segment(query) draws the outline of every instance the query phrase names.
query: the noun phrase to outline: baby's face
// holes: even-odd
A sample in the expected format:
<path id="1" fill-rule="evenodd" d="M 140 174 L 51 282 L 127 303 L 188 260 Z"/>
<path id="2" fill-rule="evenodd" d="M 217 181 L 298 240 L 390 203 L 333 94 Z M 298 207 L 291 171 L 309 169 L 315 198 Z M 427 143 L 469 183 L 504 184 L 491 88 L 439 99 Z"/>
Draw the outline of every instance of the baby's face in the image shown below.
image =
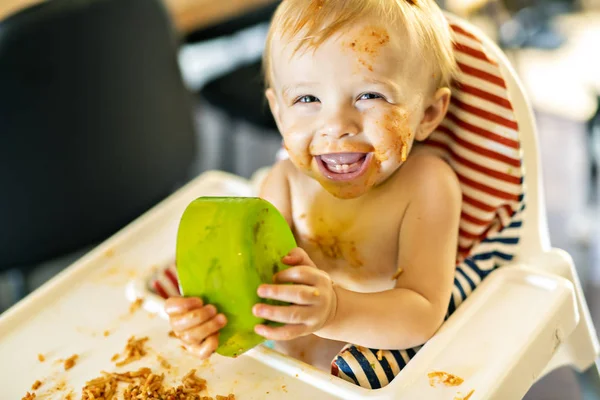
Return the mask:
<path id="1" fill-rule="evenodd" d="M 355 198 L 385 181 L 402 165 L 411 149 L 423 115 L 423 100 L 431 80 L 429 70 L 411 55 L 416 53 L 406 41 L 404 34 L 372 22 L 358 24 L 350 31 L 330 38 L 316 49 L 303 50 L 293 53 L 296 43 L 274 40 L 272 47 L 272 88 L 267 91 L 267 96 L 281 132 L 291 160 L 298 168 L 321 183 L 326 190 L 339 198 Z"/>

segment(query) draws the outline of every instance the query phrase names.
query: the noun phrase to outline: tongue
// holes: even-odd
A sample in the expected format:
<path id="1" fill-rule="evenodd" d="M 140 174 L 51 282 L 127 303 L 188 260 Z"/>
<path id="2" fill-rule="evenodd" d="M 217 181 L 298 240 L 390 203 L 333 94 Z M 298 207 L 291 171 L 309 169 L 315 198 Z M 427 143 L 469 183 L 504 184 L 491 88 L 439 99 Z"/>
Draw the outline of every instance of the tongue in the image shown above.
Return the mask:
<path id="1" fill-rule="evenodd" d="M 365 155 L 364 153 L 336 153 L 332 154 L 322 155 L 321 158 L 326 164 L 333 165 L 353 164 L 361 160 Z"/>

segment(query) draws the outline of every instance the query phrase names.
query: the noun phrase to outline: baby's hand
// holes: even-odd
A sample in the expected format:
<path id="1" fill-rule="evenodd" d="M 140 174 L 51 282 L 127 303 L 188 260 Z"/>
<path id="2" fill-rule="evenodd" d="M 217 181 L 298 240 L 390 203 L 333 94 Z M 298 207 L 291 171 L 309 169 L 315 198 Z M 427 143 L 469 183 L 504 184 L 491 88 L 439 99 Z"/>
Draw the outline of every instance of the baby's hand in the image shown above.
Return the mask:
<path id="1" fill-rule="evenodd" d="M 174 297 L 167 300 L 165 306 L 165 311 L 169 316 L 170 324 L 176 336 L 182 340 L 186 349 L 202 359 L 206 359 L 212 355 L 218 346 L 218 340 L 219 330 L 225 326 L 227 322 L 226 317 L 222 314 L 217 314 L 216 306 L 210 305 L 203 306 L 202 300 L 198 298 L 192 298 Z"/>
<path id="2" fill-rule="evenodd" d="M 255 316 L 276 322 L 287 324 L 281 327 L 272 327 L 258 324 L 255 328 L 256 333 L 270 340 L 289 340 L 316 332 L 322 328 L 331 320 L 336 308 L 336 295 L 333 289 L 332 281 L 327 273 L 318 269 L 303 249 L 295 248 L 281 262 L 293 267 L 274 275 L 274 281 L 282 285 L 273 285 L 263 284 L 258 289 L 258 294 L 261 298 L 278 300 L 294 304 L 287 306 L 276 306 L 259 303 L 252 308 Z M 294 283 L 294 285 L 283 285 L 283 283 Z"/>

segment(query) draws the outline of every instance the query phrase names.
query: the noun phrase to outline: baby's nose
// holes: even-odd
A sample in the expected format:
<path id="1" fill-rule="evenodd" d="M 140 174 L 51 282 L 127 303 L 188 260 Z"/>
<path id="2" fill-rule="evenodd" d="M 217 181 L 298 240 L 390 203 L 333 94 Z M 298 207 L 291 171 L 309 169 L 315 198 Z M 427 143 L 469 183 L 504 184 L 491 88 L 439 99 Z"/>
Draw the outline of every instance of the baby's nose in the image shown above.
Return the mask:
<path id="1" fill-rule="evenodd" d="M 329 117 L 323 127 L 322 132 L 322 136 L 326 136 L 337 139 L 345 137 L 351 137 L 359 134 L 361 129 L 360 122 L 357 117 L 346 112 L 338 112 Z"/>

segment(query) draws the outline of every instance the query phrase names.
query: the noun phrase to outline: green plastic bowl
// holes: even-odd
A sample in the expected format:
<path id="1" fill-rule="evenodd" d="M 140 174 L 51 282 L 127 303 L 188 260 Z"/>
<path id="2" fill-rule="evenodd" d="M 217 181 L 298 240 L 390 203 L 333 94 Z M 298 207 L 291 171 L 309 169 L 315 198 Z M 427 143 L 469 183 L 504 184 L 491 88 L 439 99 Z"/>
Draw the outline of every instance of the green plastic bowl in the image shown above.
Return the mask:
<path id="1" fill-rule="evenodd" d="M 230 357 L 236 357 L 266 340 L 254 332 L 255 325 L 268 322 L 252 315 L 252 307 L 259 302 L 269 302 L 259 298 L 256 292 L 261 283 L 272 283 L 272 276 L 288 267 L 281 262 L 282 257 L 297 246 L 294 237 L 286 221 L 276 208 L 267 201 L 257 198 L 211 197 L 201 197 L 189 204 L 182 216 L 177 234 L 176 255 L 177 270 L 181 292 L 185 297 L 201 297 L 206 304 L 212 304 L 228 318 L 228 324 L 220 331 L 218 354 Z"/>

